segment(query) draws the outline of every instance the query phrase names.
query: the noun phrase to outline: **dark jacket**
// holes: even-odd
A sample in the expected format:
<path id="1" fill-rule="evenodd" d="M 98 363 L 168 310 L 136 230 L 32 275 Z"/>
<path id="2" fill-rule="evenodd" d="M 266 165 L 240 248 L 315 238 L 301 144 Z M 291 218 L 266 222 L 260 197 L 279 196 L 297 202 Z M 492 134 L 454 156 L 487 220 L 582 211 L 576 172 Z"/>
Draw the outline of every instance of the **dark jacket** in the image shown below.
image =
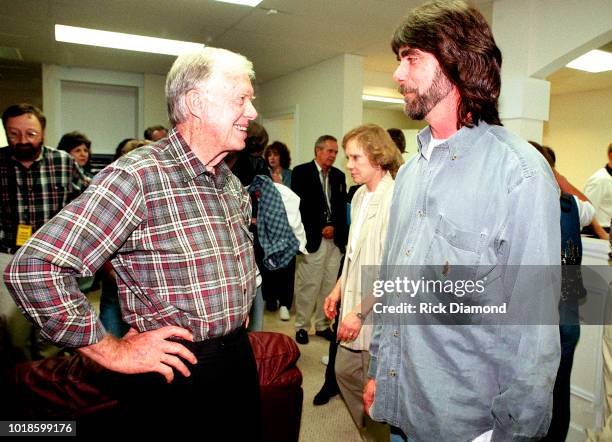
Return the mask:
<path id="1" fill-rule="evenodd" d="M 327 225 L 325 212 L 326 208 L 325 197 L 321 183 L 319 172 L 314 161 L 299 165 L 293 169 L 291 189 L 300 197 L 300 212 L 306 233 L 307 243 L 306 247 L 309 253 L 316 252 L 321 244 L 322 236 L 322 229 Z M 346 220 L 346 189 L 345 174 L 333 166 L 329 171 L 328 178 L 331 190 L 330 200 L 331 206 L 331 224 L 334 228 L 334 242 L 344 254 L 348 233 L 348 228 Z"/>

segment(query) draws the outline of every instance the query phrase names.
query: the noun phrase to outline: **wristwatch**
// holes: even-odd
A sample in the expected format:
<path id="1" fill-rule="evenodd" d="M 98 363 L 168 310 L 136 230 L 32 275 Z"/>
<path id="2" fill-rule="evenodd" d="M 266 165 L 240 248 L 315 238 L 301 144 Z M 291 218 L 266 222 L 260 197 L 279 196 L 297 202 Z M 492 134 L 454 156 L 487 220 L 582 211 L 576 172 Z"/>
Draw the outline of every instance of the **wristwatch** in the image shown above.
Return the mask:
<path id="1" fill-rule="evenodd" d="M 366 317 L 360 312 L 356 312 L 356 315 L 359 320 L 363 323 L 365 321 Z"/>

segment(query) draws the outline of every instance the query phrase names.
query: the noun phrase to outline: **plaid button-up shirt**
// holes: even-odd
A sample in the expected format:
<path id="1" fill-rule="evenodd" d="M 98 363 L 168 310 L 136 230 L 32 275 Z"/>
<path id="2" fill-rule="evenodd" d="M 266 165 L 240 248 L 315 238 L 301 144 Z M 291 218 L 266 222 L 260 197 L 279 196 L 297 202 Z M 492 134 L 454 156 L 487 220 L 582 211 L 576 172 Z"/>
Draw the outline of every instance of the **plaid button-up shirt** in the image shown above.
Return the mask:
<path id="1" fill-rule="evenodd" d="M 93 308 L 78 288 L 75 276 L 90 276 L 111 257 L 117 276 L 120 301 L 126 322 L 141 332 L 174 324 L 190 330 L 196 341 L 226 334 L 244 323 L 254 296 L 256 271 L 251 234 L 248 230 L 251 214 L 250 199 L 238 180 L 222 162 L 213 174 L 209 173 L 174 128 L 167 139 L 134 151 L 101 171 L 84 193 L 35 234 L 19 251 L 5 273 L 6 282 L 18 303 L 28 316 L 39 324 L 45 337 L 62 345 L 76 347 L 97 343 L 106 333 Z"/>
<path id="2" fill-rule="evenodd" d="M 36 231 L 56 214 L 67 204 L 82 192 L 85 187 L 85 176 L 68 153 L 51 148 L 43 146 L 40 155 L 33 163 L 30 168 L 26 168 L 17 161 L 11 158 L 11 153 L 8 147 L 0 148 L 0 243 L 7 248 L 15 248 L 17 225 L 22 224 L 32 226 L 32 231 Z"/>

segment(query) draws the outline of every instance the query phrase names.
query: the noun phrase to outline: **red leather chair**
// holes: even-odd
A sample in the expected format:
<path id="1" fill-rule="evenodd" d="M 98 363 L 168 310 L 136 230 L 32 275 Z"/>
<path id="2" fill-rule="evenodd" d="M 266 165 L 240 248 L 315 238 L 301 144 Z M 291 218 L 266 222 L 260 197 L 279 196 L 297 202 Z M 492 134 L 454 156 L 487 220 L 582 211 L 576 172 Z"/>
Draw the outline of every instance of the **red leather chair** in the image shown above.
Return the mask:
<path id="1" fill-rule="evenodd" d="M 110 394 L 109 382 L 113 382 L 111 374 L 78 355 L 57 357 L 20 364 L 8 371 L 5 382 L 2 404 L 7 409 L 1 411 L 0 420 L 77 420 L 77 428 L 86 428 L 94 430 L 102 423 L 111 424 L 118 401 Z M 298 441 L 303 398 L 302 375 L 296 364 L 301 354 L 293 339 L 280 333 L 264 332 L 250 332 L 249 336 L 258 368 L 262 408 L 263 434 L 265 442 Z"/>

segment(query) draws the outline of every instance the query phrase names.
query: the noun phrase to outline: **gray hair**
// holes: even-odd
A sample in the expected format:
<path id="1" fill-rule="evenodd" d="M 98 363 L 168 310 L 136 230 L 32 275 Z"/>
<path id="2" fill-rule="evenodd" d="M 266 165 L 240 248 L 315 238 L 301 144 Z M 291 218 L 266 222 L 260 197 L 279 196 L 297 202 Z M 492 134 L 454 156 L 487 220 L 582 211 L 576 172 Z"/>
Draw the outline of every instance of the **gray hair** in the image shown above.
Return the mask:
<path id="1" fill-rule="evenodd" d="M 187 92 L 207 82 L 214 76 L 221 74 L 233 76 L 247 75 L 253 81 L 255 77 L 252 63 L 245 56 L 223 49 L 207 47 L 203 49 L 181 55 L 176 59 L 167 76 L 165 90 L 169 120 L 173 126 L 186 121 L 188 113 L 185 101 L 185 96 Z"/>
<path id="2" fill-rule="evenodd" d="M 326 142 L 328 141 L 332 141 L 337 142 L 337 140 L 334 136 L 330 135 L 322 135 L 316 140 L 315 145 L 315 155 L 317 150 L 324 149 L 326 146 Z"/>

